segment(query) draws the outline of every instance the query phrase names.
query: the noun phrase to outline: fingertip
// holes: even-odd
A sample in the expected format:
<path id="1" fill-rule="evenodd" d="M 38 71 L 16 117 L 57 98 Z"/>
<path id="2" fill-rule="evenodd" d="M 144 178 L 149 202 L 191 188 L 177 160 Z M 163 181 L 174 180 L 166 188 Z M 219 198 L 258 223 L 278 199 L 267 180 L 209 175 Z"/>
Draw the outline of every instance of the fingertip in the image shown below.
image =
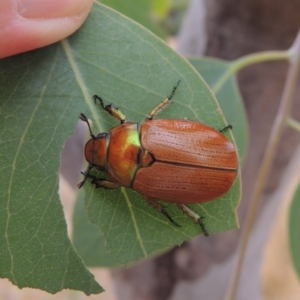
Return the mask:
<path id="1" fill-rule="evenodd" d="M 70 17 L 75 16 L 80 14 L 88 8 L 90 8 L 93 1 L 89 0 L 42 0 L 44 1 L 38 0 L 16 0 L 16 10 L 22 17 L 27 18 L 55 18 Z"/>
<path id="2" fill-rule="evenodd" d="M 0 38 L 1 42 L 0 53 L 0 58 L 9 56 L 38 48 L 54 43 L 74 33 L 83 23 L 88 15 L 94 0 L 51 0 L 47 1 L 33 0 L 17 0 L 16 6 L 5 5 L 1 7 L 11 8 L 6 12 L 0 11 L 0 13 L 5 13 L 6 18 L 0 21 Z M 36 1 L 44 4 L 44 6 L 39 8 L 30 8 Z M 7 3 L 10 2 L 7 0 L 1 0 Z"/>

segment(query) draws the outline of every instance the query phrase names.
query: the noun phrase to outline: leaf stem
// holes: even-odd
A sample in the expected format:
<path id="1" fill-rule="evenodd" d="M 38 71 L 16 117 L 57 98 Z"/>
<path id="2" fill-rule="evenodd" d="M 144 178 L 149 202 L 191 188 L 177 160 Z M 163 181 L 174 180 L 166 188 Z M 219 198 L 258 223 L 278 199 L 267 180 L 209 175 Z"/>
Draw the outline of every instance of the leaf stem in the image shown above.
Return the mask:
<path id="1" fill-rule="evenodd" d="M 230 77 L 242 69 L 253 64 L 268 61 L 288 59 L 291 59 L 292 55 L 293 54 L 289 51 L 263 51 L 265 52 L 260 52 L 244 56 L 230 63 L 229 62 L 229 67 L 226 72 L 222 75 L 215 85 L 212 88 L 212 90 L 215 94 L 219 92 L 219 91 Z"/>
<path id="2" fill-rule="evenodd" d="M 300 132 L 300 123 L 292 118 L 290 116 L 287 120 L 287 124 L 294 129 L 299 132 Z"/>
<path id="3" fill-rule="evenodd" d="M 300 64 L 300 31 L 299 31 L 293 45 L 286 53 L 289 53 L 290 57 L 290 64 L 285 85 L 277 114 L 268 142 L 258 175 L 247 217 L 242 234 L 237 255 L 237 264 L 233 274 L 232 283 L 228 291 L 226 299 L 232 300 L 236 299 L 243 264 L 247 247 L 252 229 L 253 229 L 254 223 L 257 216 L 261 195 L 267 179 L 279 140 L 283 129 L 289 117 L 291 105 L 297 84 L 297 81 Z"/>

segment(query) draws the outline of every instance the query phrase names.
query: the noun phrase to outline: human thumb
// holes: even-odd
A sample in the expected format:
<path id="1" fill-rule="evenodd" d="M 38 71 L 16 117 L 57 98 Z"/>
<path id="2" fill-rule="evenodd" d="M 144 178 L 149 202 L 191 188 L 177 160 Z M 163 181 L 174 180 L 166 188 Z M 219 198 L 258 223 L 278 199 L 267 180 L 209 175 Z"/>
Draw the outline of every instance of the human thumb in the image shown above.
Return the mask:
<path id="1" fill-rule="evenodd" d="M 5 57 L 48 45 L 58 41 L 68 36 L 77 30 L 82 24 L 86 18 L 92 6 L 94 0 L 0 0 L 0 58 Z"/>

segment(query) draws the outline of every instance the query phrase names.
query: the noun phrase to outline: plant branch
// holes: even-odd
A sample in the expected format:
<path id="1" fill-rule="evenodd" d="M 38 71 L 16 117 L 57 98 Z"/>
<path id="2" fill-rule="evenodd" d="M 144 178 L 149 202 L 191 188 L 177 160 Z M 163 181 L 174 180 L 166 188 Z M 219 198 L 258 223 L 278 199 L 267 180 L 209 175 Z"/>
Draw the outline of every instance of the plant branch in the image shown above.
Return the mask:
<path id="1" fill-rule="evenodd" d="M 287 51 L 291 56 L 290 61 L 290 65 L 279 108 L 268 142 L 265 152 L 258 175 L 248 214 L 240 241 L 238 252 L 237 263 L 236 268 L 233 275 L 232 282 L 227 295 L 227 299 L 234 300 L 236 297 L 243 264 L 247 247 L 249 240 L 259 208 L 261 195 L 267 179 L 279 140 L 283 129 L 289 116 L 291 104 L 294 97 L 300 63 L 300 30 L 292 47 Z"/>
<path id="2" fill-rule="evenodd" d="M 265 52 L 260 52 L 244 56 L 230 63 L 229 62 L 229 67 L 226 72 L 222 75 L 215 85 L 211 88 L 215 95 L 219 92 L 219 91 L 230 77 L 234 74 L 235 74 L 242 69 L 250 65 L 257 63 L 268 61 L 288 59 L 290 59 L 292 55 L 293 54 L 289 51 L 263 51 Z"/>
<path id="3" fill-rule="evenodd" d="M 287 124 L 292 128 L 297 131 L 300 132 L 300 123 L 292 118 L 290 116 L 287 120 Z"/>

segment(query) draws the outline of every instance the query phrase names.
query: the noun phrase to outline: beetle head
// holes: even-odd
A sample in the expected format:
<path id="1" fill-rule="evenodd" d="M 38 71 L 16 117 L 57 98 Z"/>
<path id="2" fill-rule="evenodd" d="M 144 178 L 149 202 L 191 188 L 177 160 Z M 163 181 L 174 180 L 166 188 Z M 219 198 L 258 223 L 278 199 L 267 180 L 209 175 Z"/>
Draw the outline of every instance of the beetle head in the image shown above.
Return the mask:
<path id="1" fill-rule="evenodd" d="M 91 138 L 86 144 L 85 147 L 85 157 L 87 161 L 88 161 L 90 165 L 88 170 L 90 171 L 93 167 L 101 171 L 105 171 L 106 170 L 107 158 L 107 150 L 109 142 L 109 136 L 111 136 L 107 133 L 101 133 L 96 136 L 93 133 L 88 119 L 82 112 L 79 117 L 83 122 L 87 123 Z"/>
<path id="2" fill-rule="evenodd" d="M 109 134 L 107 133 L 102 133 L 97 135 L 97 137 L 93 137 L 86 143 L 85 150 L 85 157 L 87 161 L 88 161 L 90 165 L 101 171 L 105 171 L 107 168 L 107 152 L 109 140 Z"/>
<path id="3" fill-rule="evenodd" d="M 86 172 L 81 172 L 84 176 L 84 180 L 77 185 L 80 189 L 84 184 L 87 178 L 92 176 L 89 174 L 92 168 L 96 167 L 95 168 L 101 171 L 105 171 L 107 167 L 107 150 L 109 142 L 109 133 L 101 133 L 96 136 L 93 133 L 90 126 L 88 118 L 81 112 L 80 118 L 83 122 L 87 123 L 89 130 L 91 138 L 85 145 L 85 157 L 89 164 L 88 168 Z"/>

